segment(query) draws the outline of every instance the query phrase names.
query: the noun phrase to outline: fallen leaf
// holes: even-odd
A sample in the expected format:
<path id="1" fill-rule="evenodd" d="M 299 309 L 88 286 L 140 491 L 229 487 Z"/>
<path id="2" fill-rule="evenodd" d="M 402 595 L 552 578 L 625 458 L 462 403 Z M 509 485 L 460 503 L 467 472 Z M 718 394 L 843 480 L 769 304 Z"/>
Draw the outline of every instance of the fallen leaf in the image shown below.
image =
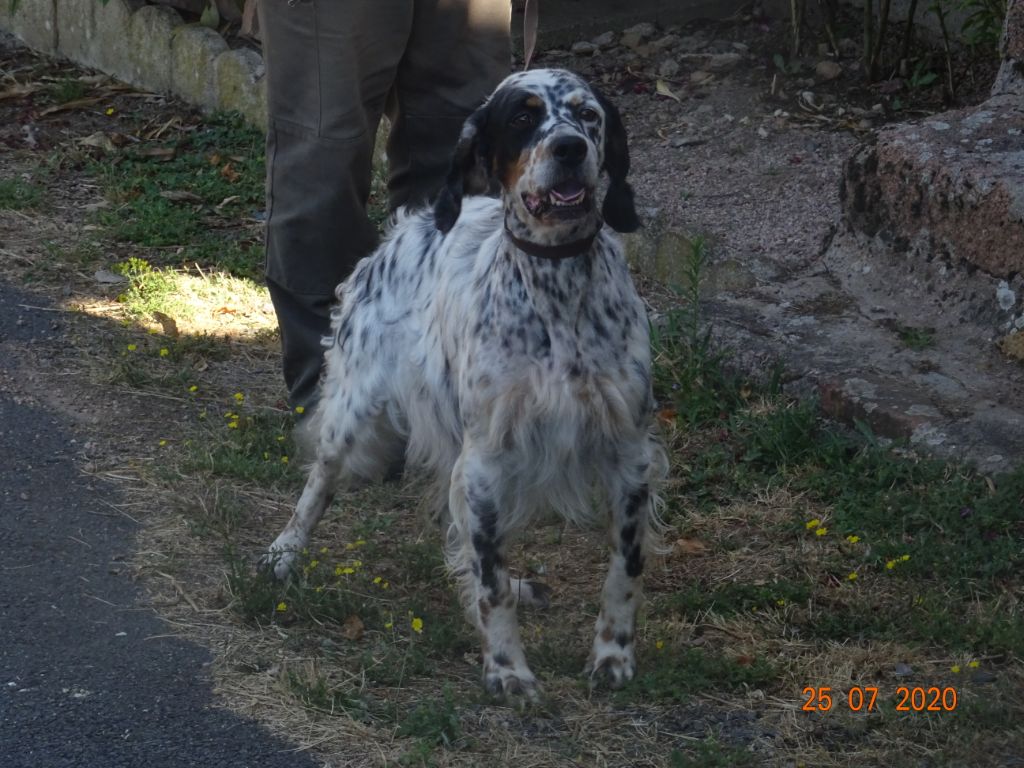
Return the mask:
<path id="1" fill-rule="evenodd" d="M 342 637 L 348 640 L 357 641 L 362 638 L 364 631 L 364 624 L 358 616 L 352 615 L 344 621 L 341 630 Z"/>
<path id="2" fill-rule="evenodd" d="M 164 334 L 171 337 L 178 337 L 179 331 L 176 322 L 173 318 L 162 312 L 158 311 L 153 311 L 153 318 L 161 324 Z"/>
<path id="3" fill-rule="evenodd" d="M 127 282 L 127 278 L 123 276 L 101 268 L 94 273 L 94 279 L 101 284 L 118 284 Z"/>
<path id="4" fill-rule="evenodd" d="M 189 202 L 202 203 L 204 198 L 186 190 L 166 190 L 159 193 L 162 198 L 177 202 Z"/>
<path id="5" fill-rule="evenodd" d="M 678 414 L 675 408 L 664 408 L 657 412 L 656 416 L 659 421 L 669 425 L 674 425 L 676 422 Z"/>
<path id="6" fill-rule="evenodd" d="M 664 80 L 658 79 L 656 83 L 656 93 L 663 96 L 673 99 L 676 101 L 681 103 L 681 98 L 672 91 Z"/>
<path id="7" fill-rule="evenodd" d="M 121 142 L 115 141 L 114 136 L 102 131 L 97 131 L 90 135 L 82 138 L 77 141 L 78 144 L 95 148 L 108 152 L 115 152 L 123 142 L 123 136 Z"/>
<path id="8" fill-rule="evenodd" d="M 681 538 L 676 540 L 675 544 L 675 548 L 683 554 L 692 555 L 701 555 L 706 553 L 709 548 L 707 544 L 699 539 L 689 538 Z"/>
<path id="9" fill-rule="evenodd" d="M 750 666 L 755 662 L 755 657 L 745 654 L 740 654 L 736 659 L 736 663 L 741 666 Z"/>
<path id="10" fill-rule="evenodd" d="M 13 98 L 17 98 L 28 95 L 40 90 L 40 86 L 34 85 L 15 85 L 0 92 L 0 101 Z"/>
<path id="11" fill-rule="evenodd" d="M 233 167 L 231 163 L 226 163 L 220 170 L 220 175 L 228 181 L 233 183 L 239 179 L 240 175 Z"/>
<path id="12" fill-rule="evenodd" d="M 137 154 L 142 157 L 152 158 L 158 160 L 169 160 L 174 158 L 176 154 L 176 147 L 157 147 L 146 147 L 139 150 Z"/>
<path id="13" fill-rule="evenodd" d="M 100 97 L 89 97 L 81 99 L 69 101 L 61 104 L 52 105 L 42 110 L 38 114 L 39 118 L 45 116 L 59 112 L 78 109 L 96 104 L 102 100 Z"/>

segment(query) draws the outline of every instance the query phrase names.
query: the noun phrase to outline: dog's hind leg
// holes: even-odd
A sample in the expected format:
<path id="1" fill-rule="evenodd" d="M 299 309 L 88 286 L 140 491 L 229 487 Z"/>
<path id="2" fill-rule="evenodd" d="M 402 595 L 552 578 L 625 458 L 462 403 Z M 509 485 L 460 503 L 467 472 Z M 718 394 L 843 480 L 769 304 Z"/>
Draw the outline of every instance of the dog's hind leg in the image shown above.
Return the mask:
<path id="1" fill-rule="evenodd" d="M 360 481 L 380 479 L 394 462 L 397 453 L 404 444 L 402 436 L 396 432 L 384 405 L 379 403 L 375 408 L 339 408 L 334 399 L 326 399 L 320 406 L 324 411 L 315 415 L 319 425 L 315 459 L 311 467 L 306 484 L 291 519 L 272 544 L 262 562 L 280 579 L 287 576 L 303 548 L 307 547 L 313 531 L 329 505 L 339 485 L 345 486 Z M 360 402 L 371 402 L 365 396 Z"/>

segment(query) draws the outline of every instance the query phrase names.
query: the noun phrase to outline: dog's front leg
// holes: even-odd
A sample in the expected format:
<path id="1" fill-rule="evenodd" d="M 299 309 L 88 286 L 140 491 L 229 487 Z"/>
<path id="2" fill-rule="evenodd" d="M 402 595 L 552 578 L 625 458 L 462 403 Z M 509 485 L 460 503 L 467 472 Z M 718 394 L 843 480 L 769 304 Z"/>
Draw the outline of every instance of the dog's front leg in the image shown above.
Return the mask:
<path id="1" fill-rule="evenodd" d="M 636 670 L 634 645 L 635 619 L 642 592 L 641 578 L 644 565 L 645 541 L 651 513 L 650 491 L 645 480 L 620 478 L 618 482 L 611 483 L 609 499 L 612 506 L 610 538 L 611 556 L 609 569 L 602 592 L 602 605 L 596 624 L 596 632 L 586 671 L 590 677 L 604 676 L 613 688 L 619 688 L 634 677 Z"/>
<path id="2" fill-rule="evenodd" d="M 477 459 L 463 455 L 456 468 L 456 476 L 452 485 L 451 504 L 460 541 L 455 542 L 462 562 L 457 566 L 463 581 L 463 594 L 482 639 L 483 683 L 489 693 L 503 698 L 536 700 L 538 696 L 536 679 L 527 664 L 521 641 L 516 611 L 517 598 L 512 589 L 507 565 L 505 533 L 502 522 L 500 473 Z"/>

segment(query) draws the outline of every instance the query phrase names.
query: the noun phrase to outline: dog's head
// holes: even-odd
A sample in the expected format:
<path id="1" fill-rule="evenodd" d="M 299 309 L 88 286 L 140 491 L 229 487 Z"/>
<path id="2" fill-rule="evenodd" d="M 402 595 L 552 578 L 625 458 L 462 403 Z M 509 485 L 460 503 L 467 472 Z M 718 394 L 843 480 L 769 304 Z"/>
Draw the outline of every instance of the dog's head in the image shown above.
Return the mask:
<path id="1" fill-rule="evenodd" d="M 630 167 L 626 134 L 618 110 L 599 92 L 575 74 L 564 70 L 532 70 L 511 75 L 499 85 L 488 101 L 467 119 L 456 147 L 449 175 L 434 207 L 437 227 L 446 233 L 459 217 L 463 195 L 484 193 L 493 179 L 501 185 L 508 222 L 539 240 L 554 242 L 591 233 L 597 230 L 601 217 L 618 232 L 632 232 L 639 226 L 632 191 L 626 179 Z M 609 184 L 599 215 L 594 200 L 601 171 L 608 172 Z"/>

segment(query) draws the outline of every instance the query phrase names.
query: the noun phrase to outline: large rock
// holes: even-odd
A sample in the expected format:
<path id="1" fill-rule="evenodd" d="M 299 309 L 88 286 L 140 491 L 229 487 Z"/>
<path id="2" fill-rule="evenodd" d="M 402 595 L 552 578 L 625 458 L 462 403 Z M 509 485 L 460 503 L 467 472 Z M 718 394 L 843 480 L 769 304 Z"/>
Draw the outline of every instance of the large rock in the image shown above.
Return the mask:
<path id="1" fill-rule="evenodd" d="M 130 36 L 129 57 L 131 64 L 131 74 L 129 81 L 142 88 L 161 93 L 171 92 L 171 60 L 171 43 L 174 30 L 183 23 L 178 13 L 169 8 L 161 6 L 144 6 L 132 15 L 129 32 Z"/>
<path id="2" fill-rule="evenodd" d="M 1013 94 L 1024 97 L 1024 0 L 1010 0 L 1001 43 L 1002 64 L 993 87 L 992 95 Z"/>
<path id="3" fill-rule="evenodd" d="M 133 68 L 126 51 L 130 38 L 132 12 L 136 5 L 125 0 L 109 0 L 105 3 L 94 2 L 94 29 L 93 44 L 90 48 L 91 65 L 125 82 L 132 82 Z"/>
<path id="4" fill-rule="evenodd" d="M 218 56 L 214 62 L 217 102 L 220 109 L 239 111 L 250 122 L 262 128 L 266 128 L 266 87 L 265 70 L 261 56 L 254 51 L 246 49 L 226 51 Z"/>
<path id="5" fill-rule="evenodd" d="M 61 0 L 57 10 L 56 20 L 57 24 L 57 42 L 59 53 L 71 60 L 90 66 L 95 66 L 95 7 L 100 4 L 95 0 Z"/>
<path id="6" fill-rule="evenodd" d="M 52 55 L 57 53 L 57 0 L 21 0 L 12 12 L 9 0 L 0 0 L 5 7 L 3 20 L 13 34 L 22 40 L 27 45 L 43 53 Z"/>
<path id="7" fill-rule="evenodd" d="M 870 235 L 880 234 L 898 245 L 927 243 L 926 252 L 969 264 L 996 276 L 1007 277 L 1024 271 L 1024 100 L 1017 96 L 1005 95 L 992 98 L 977 108 L 940 114 L 918 123 L 893 126 L 880 132 L 876 142 L 861 149 L 847 164 L 841 190 L 844 218 L 855 228 Z"/>
<path id="8" fill-rule="evenodd" d="M 171 85 L 175 93 L 189 102 L 208 109 L 215 109 L 218 105 L 214 62 L 217 57 L 228 50 L 228 46 L 224 39 L 215 31 L 204 26 L 186 25 L 175 28 L 171 41 Z"/>

